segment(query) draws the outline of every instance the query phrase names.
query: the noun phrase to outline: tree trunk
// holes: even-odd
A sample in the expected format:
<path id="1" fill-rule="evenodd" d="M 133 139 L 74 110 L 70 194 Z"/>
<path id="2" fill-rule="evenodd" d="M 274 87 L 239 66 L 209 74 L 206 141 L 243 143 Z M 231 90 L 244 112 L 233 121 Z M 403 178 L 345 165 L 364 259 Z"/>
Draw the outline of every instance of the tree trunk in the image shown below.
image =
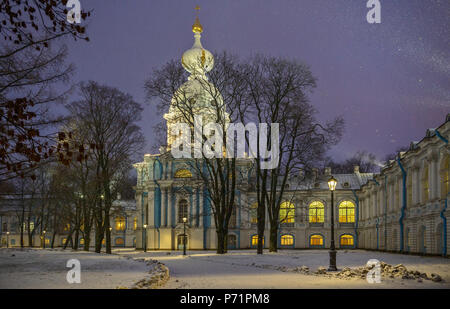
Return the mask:
<path id="1" fill-rule="evenodd" d="M 79 244 L 79 232 L 78 228 L 75 232 L 74 243 L 73 249 L 76 250 L 78 250 Z"/>
<path id="2" fill-rule="evenodd" d="M 52 234 L 51 248 L 53 249 L 54 248 L 54 244 L 56 236 L 56 232 L 55 230 Z"/>
<path id="3" fill-rule="evenodd" d="M 258 204 L 257 213 L 257 231 L 258 237 L 257 250 L 257 254 L 263 254 L 264 242 L 265 222 L 265 205 L 263 204 L 262 203 L 261 208 Z"/>
<path id="4" fill-rule="evenodd" d="M 101 252 L 103 236 L 103 231 L 101 227 L 97 227 L 96 229 L 95 238 L 95 251 L 96 253 L 100 253 Z"/>
<path id="5" fill-rule="evenodd" d="M 109 212 L 109 211 L 105 213 L 105 223 L 106 241 L 106 252 L 107 254 L 111 254 L 111 235 L 110 224 L 109 219 L 110 221 Z"/>
<path id="6" fill-rule="evenodd" d="M 270 239 L 269 248 L 269 252 L 277 252 L 278 242 L 278 225 L 275 223 L 271 222 L 270 231 Z"/>
<path id="7" fill-rule="evenodd" d="M 227 253 L 224 251 L 225 239 L 225 234 L 223 230 L 224 229 L 219 228 L 216 230 L 217 234 L 217 248 L 216 253 L 218 254 L 222 254 Z"/>

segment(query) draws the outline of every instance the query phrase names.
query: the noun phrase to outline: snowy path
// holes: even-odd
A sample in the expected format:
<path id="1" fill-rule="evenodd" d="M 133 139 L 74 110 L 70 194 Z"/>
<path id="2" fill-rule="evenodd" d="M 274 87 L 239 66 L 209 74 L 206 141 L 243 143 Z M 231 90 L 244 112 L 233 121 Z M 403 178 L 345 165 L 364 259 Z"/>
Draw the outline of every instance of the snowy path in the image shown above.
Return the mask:
<path id="1" fill-rule="evenodd" d="M 56 288 L 60 289 L 87 288 L 103 288 L 130 287 L 139 280 L 146 277 L 149 268 L 145 263 L 131 260 L 121 256 L 79 251 L 75 252 L 71 250 L 49 249 L 12 249 L 0 248 L 0 288 L 47 288 L 52 289 Z M 66 267 L 66 262 L 71 259 L 79 259 L 81 266 L 81 284 L 69 284 L 66 279 L 67 272 L 71 269 Z"/>
<path id="2" fill-rule="evenodd" d="M 135 257 L 151 257 L 165 264 L 169 269 L 171 277 L 165 288 L 266 288 L 450 288 L 450 259 L 435 257 L 424 257 L 356 250 L 338 251 L 338 266 L 341 270 L 344 266 L 353 267 L 364 266 L 369 259 L 377 259 L 393 265 L 404 264 L 408 269 L 440 274 L 446 282 L 436 283 L 426 280 L 421 283 L 415 280 L 385 279 L 379 284 L 369 284 L 366 280 L 358 279 L 347 280 L 288 272 L 273 269 L 277 266 L 295 267 L 305 265 L 313 272 L 320 266 L 326 266 L 328 262 L 328 252 L 323 250 L 305 250 L 301 251 L 285 250 L 275 254 L 256 255 L 253 250 L 233 251 L 226 255 L 217 255 L 211 251 L 196 251 L 188 252 L 189 256 L 184 257 L 178 252 L 167 252 L 161 251 L 145 253 L 125 250 L 118 253 Z"/>
<path id="3" fill-rule="evenodd" d="M 291 268 L 306 265 L 314 272 L 319 266 L 328 266 L 328 252 L 324 250 L 283 250 L 275 254 L 256 255 L 254 250 L 236 250 L 224 255 L 217 255 L 212 251 L 189 251 L 187 257 L 183 257 L 180 252 L 155 251 L 145 253 L 131 249 L 117 249 L 111 255 L 69 250 L 11 249 L 1 248 L 0 253 L 0 288 L 104 288 L 129 287 L 149 274 L 149 266 L 145 263 L 133 260 L 133 258 L 151 258 L 164 263 L 169 269 L 171 278 L 164 287 L 185 289 L 200 288 L 377 288 L 450 288 L 450 259 L 435 257 L 424 257 L 356 250 L 338 251 L 337 259 L 339 268 L 364 266 L 369 259 L 377 259 L 392 265 L 403 264 L 410 270 L 418 270 L 427 274 L 438 273 L 446 282 L 438 283 L 425 280 L 421 283 L 416 280 L 385 279 L 379 284 L 369 284 L 366 280 L 358 279 L 345 280 L 278 270 L 279 266 Z M 70 259 L 78 259 L 81 263 L 81 284 L 69 284 L 66 280 L 67 271 L 66 262 Z"/>

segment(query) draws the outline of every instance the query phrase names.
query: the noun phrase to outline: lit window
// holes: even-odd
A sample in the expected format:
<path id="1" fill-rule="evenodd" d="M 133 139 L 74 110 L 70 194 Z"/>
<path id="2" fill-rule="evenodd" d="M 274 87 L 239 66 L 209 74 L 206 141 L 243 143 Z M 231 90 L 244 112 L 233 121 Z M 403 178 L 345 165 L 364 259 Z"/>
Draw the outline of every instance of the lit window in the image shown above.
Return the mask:
<path id="1" fill-rule="evenodd" d="M 322 202 L 318 201 L 313 201 L 309 206 L 309 222 L 312 223 L 323 223 L 324 221 L 324 205 Z"/>
<path id="2" fill-rule="evenodd" d="M 45 243 L 46 247 L 48 245 L 50 245 L 50 239 L 49 238 L 45 238 Z"/>
<path id="3" fill-rule="evenodd" d="M 115 220 L 115 227 L 116 231 L 124 231 L 125 229 L 125 218 L 123 217 L 116 217 Z"/>
<path id="4" fill-rule="evenodd" d="M 70 225 L 68 222 L 64 227 L 64 231 L 70 231 Z"/>
<path id="5" fill-rule="evenodd" d="M 351 235 L 342 235 L 340 238 L 340 245 L 343 246 L 353 246 L 354 244 L 354 237 Z"/>
<path id="6" fill-rule="evenodd" d="M 441 167 L 441 197 L 445 199 L 450 192 L 449 183 L 450 156 L 446 154 L 446 157 L 442 160 Z"/>
<path id="7" fill-rule="evenodd" d="M 339 205 L 339 222 L 344 223 L 354 223 L 355 221 L 355 206 L 353 202 L 349 201 L 342 201 Z"/>
<path id="8" fill-rule="evenodd" d="M 252 239 L 252 246 L 257 246 L 258 244 L 258 235 L 253 235 L 251 241 Z M 263 237 L 262 245 L 264 246 L 264 239 Z"/>
<path id="9" fill-rule="evenodd" d="M 184 199 L 179 202 L 178 211 L 178 223 L 183 223 L 183 218 L 187 218 L 188 214 L 188 202 Z"/>
<path id="10" fill-rule="evenodd" d="M 121 237 L 117 238 L 115 240 L 115 245 L 124 245 L 124 239 Z"/>
<path id="11" fill-rule="evenodd" d="M 84 245 L 85 243 L 85 242 L 84 238 L 80 238 L 79 243 L 80 245 Z"/>
<path id="12" fill-rule="evenodd" d="M 174 175 L 175 178 L 191 178 L 192 176 L 192 172 L 187 169 L 180 169 L 176 171 Z"/>
<path id="13" fill-rule="evenodd" d="M 133 229 L 136 230 L 137 228 L 137 217 L 135 217 L 133 221 Z"/>
<path id="14" fill-rule="evenodd" d="M 310 245 L 313 246 L 323 246 L 323 236 L 319 235 L 311 235 L 310 240 Z"/>
<path id="15" fill-rule="evenodd" d="M 256 201 L 255 203 L 252 204 L 251 207 L 250 211 L 251 221 L 252 224 L 256 224 L 257 222 L 257 209 L 258 205 Z"/>
<path id="16" fill-rule="evenodd" d="M 67 238 L 63 237 L 65 238 L 62 238 L 61 244 L 64 245 L 65 245 L 65 244 L 67 240 Z"/>
<path id="17" fill-rule="evenodd" d="M 286 201 L 280 205 L 280 223 L 294 223 L 295 221 L 295 207 L 293 203 Z"/>
<path id="18" fill-rule="evenodd" d="M 290 246 L 294 244 L 294 237 L 291 235 L 282 235 L 281 238 L 281 245 L 284 246 Z"/>

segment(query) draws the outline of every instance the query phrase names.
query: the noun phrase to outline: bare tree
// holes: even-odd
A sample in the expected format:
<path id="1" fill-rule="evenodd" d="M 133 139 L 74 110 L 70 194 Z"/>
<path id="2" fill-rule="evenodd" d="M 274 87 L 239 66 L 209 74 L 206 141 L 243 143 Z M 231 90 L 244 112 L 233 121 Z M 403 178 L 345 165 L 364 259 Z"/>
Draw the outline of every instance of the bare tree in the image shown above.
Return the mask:
<path id="1" fill-rule="evenodd" d="M 22 0 L 5 0 L 0 3 L 0 38 L 3 42 L 0 49 L 0 180 L 21 176 L 36 177 L 33 173 L 28 172 L 33 169 L 41 162 L 56 154 L 56 158 L 66 165 L 71 161 L 70 150 L 63 147 L 56 148 L 58 134 L 52 133 L 49 127 L 57 122 L 58 118 L 50 115 L 50 105 L 63 99 L 67 92 L 57 93 L 51 91 L 51 86 L 61 82 L 65 83 L 72 72 L 73 67 L 64 63 L 67 52 L 66 47 L 54 48 L 61 43 L 59 39 L 66 37 L 87 40 L 84 25 L 69 22 L 70 14 L 66 5 L 69 1 L 37 0 L 26 1 Z M 80 11 L 80 17 L 83 21 L 89 16 L 90 12 Z"/>
<path id="2" fill-rule="evenodd" d="M 325 158 L 322 164 L 322 169 L 326 167 L 330 167 L 333 172 L 338 173 L 354 173 L 354 166 L 359 166 L 359 171 L 363 173 L 371 173 L 379 171 L 379 166 L 375 155 L 364 150 L 356 152 L 353 156 L 341 162 L 336 162 L 330 157 Z"/>
<path id="3" fill-rule="evenodd" d="M 116 196 L 117 180 L 131 168 L 132 157 L 138 154 L 143 149 L 145 141 L 139 126 L 135 123 L 140 120 L 142 108 L 131 96 L 111 87 L 100 85 L 95 82 L 91 81 L 80 85 L 81 99 L 68 105 L 71 119 L 78 127 L 82 128 L 83 140 L 89 144 L 94 145 L 91 157 L 95 175 L 95 195 L 93 199 L 95 203 L 93 214 L 96 230 L 95 248 L 96 252 L 100 252 L 103 239 L 106 235 L 106 252 L 111 254 L 110 219 L 110 212 L 112 203 Z"/>
<path id="4" fill-rule="evenodd" d="M 293 216 L 294 209 L 285 209 L 284 218 L 280 218 L 280 208 L 285 198 L 285 190 L 287 182 L 290 176 L 299 169 L 308 169 L 321 158 L 330 145 L 336 143 L 340 136 L 344 121 L 339 117 L 329 123 L 322 125 L 315 119 L 315 110 L 308 100 L 308 95 L 316 85 L 316 81 L 308 67 L 296 61 L 259 55 L 248 61 L 245 67 L 246 84 L 248 88 L 248 102 L 240 112 L 243 122 L 253 118 L 257 123 L 279 123 L 278 161 L 275 168 L 262 170 L 261 166 L 264 161 L 258 145 L 258 155 L 256 161 L 256 171 L 255 175 L 257 202 L 258 253 L 262 255 L 265 220 L 265 211 L 267 207 L 270 224 L 270 251 L 277 251 L 277 235 L 280 223 L 288 223 Z M 258 144 L 263 142 L 272 147 L 277 147 L 277 145 L 270 145 L 272 137 L 268 133 L 266 141 L 258 139 Z"/>

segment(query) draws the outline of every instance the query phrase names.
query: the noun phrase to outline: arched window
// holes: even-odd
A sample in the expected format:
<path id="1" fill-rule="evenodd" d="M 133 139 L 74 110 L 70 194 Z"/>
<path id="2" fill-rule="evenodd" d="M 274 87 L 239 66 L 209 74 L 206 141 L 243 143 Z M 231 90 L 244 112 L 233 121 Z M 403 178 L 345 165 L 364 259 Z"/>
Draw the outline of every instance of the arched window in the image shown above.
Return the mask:
<path id="1" fill-rule="evenodd" d="M 310 236 L 310 246 L 315 247 L 319 247 L 324 245 L 324 241 L 323 236 L 318 234 L 315 234 Z"/>
<path id="2" fill-rule="evenodd" d="M 133 230 L 136 230 L 137 228 L 137 217 L 134 217 L 133 222 Z"/>
<path id="3" fill-rule="evenodd" d="M 174 178 L 191 178 L 192 176 L 192 174 L 190 170 L 186 169 L 180 169 L 175 172 Z"/>
<path id="4" fill-rule="evenodd" d="M 445 199 L 450 192 L 449 183 L 450 156 L 446 155 L 444 159 L 442 161 L 440 170 L 441 182 L 441 198 Z"/>
<path id="5" fill-rule="evenodd" d="M 424 202 L 428 201 L 429 197 L 429 172 L 428 163 L 425 162 L 424 165 L 422 173 L 421 186 L 422 184 L 422 202 Z"/>
<path id="6" fill-rule="evenodd" d="M 79 243 L 80 245 L 84 245 L 85 241 L 84 238 L 80 238 Z"/>
<path id="7" fill-rule="evenodd" d="M 322 202 L 318 201 L 313 201 L 309 206 L 309 222 L 312 223 L 323 223 L 324 221 L 324 205 Z"/>
<path id="8" fill-rule="evenodd" d="M 119 246 L 123 246 L 124 244 L 124 239 L 121 237 L 119 237 L 115 239 L 115 245 Z"/>
<path id="9" fill-rule="evenodd" d="M 188 218 L 188 203 L 185 199 L 181 199 L 178 206 L 178 223 L 183 223 L 183 218 Z"/>
<path id="10" fill-rule="evenodd" d="M 251 245 L 253 246 L 257 246 L 258 244 L 258 235 L 253 235 L 251 239 Z M 262 245 L 264 246 L 264 239 L 263 237 Z"/>
<path id="11" fill-rule="evenodd" d="M 250 219 L 252 224 L 256 224 L 257 222 L 257 208 L 258 206 L 257 202 L 256 202 L 251 205 L 250 214 L 251 219 L 250 217 Z"/>
<path id="12" fill-rule="evenodd" d="M 280 241 L 281 246 L 292 246 L 294 243 L 294 237 L 292 235 L 286 234 L 284 235 L 282 235 Z"/>
<path id="13" fill-rule="evenodd" d="M 354 244 L 354 237 L 351 235 L 345 234 L 347 235 L 342 235 L 340 238 L 340 245 L 343 246 L 353 246 Z"/>
<path id="14" fill-rule="evenodd" d="M 125 218 L 123 217 L 116 217 L 115 220 L 115 227 L 116 231 L 124 231 L 125 229 Z"/>
<path id="15" fill-rule="evenodd" d="M 342 201 L 339 205 L 339 222 L 344 223 L 354 223 L 355 221 L 355 205 L 353 202 L 349 201 Z"/>
<path id="16" fill-rule="evenodd" d="M 295 208 L 294 204 L 288 201 L 284 201 L 280 206 L 280 223 L 294 223 L 295 221 Z"/>

